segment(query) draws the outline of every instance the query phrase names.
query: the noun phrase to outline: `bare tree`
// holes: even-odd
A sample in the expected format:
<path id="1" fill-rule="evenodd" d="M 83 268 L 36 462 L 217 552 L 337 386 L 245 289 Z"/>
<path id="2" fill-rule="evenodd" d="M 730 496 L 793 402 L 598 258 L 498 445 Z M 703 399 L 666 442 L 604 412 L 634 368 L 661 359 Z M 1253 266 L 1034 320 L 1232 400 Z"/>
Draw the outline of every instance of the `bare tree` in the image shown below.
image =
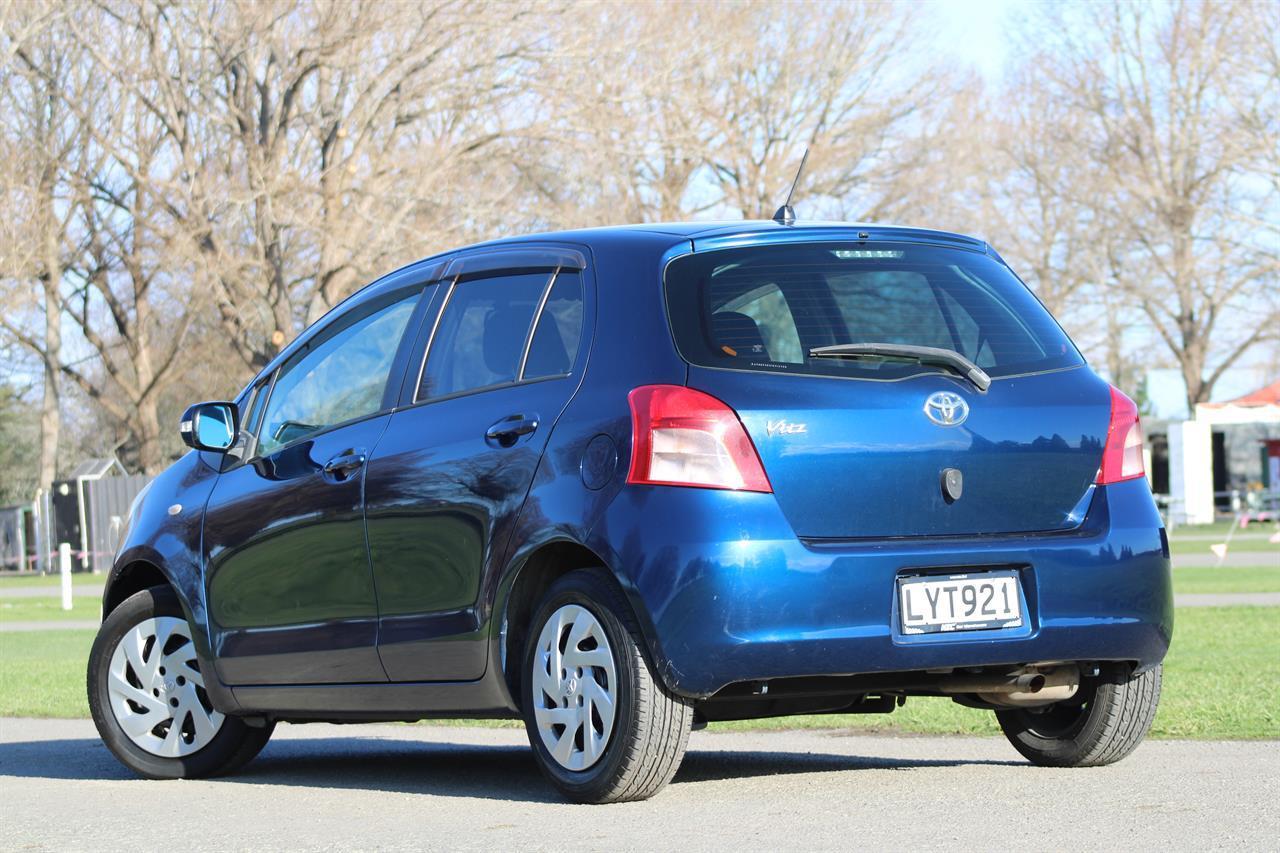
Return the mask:
<path id="1" fill-rule="evenodd" d="M 56 478 L 60 430 L 61 369 L 63 354 L 60 290 L 70 241 L 70 223 L 76 212 L 76 201 L 66 193 L 66 171 L 83 158 L 86 136 L 70 102 L 87 86 L 88 72 L 79 54 L 58 31 L 61 18 L 51 5 L 35 4 L 16 10 L 7 7 L 4 22 L 4 63 L 0 65 L 0 110 L 3 114 L 5 195 L 8 214 L 3 217 L 0 273 L 11 307 L 25 307 L 36 313 L 9 310 L 0 320 L 0 328 L 27 347 L 39 359 L 44 377 L 40 414 L 40 443 L 37 482 L 46 487 Z"/>
<path id="2" fill-rule="evenodd" d="M 607 3 L 591 3 L 560 25 L 566 30 L 553 60 L 540 65 L 531 81 L 533 95 L 518 106 L 535 117 L 513 133 L 515 150 L 509 160 L 522 183 L 531 192 L 528 217 L 545 227 L 598 225 L 607 223 L 672 221 L 702 215 L 721 203 L 718 191 L 698 193 L 698 178 L 707 171 L 711 135 L 700 74 L 725 48 L 724 36 L 713 25 L 726 17 L 727 6 L 709 4 L 688 5 L 681 11 L 691 16 L 685 23 L 706 36 L 682 39 L 681 50 L 670 50 L 671 23 L 662 5 L 652 2 Z"/>
<path id="3" fill-rule="evenodd" d="M 1039 82 L 1048 96 L 1070 107 L 1084 122 L 1077 141 L 1089 151 L 1102 178 L 1090 197 L 1098 228 L 1119 237 L 1109 270 L 1112 282 L 1138 310 L 1181 369 L 1189 407 L 1209 399 L 1216 381 L 1254 345 L 1280 335 L 1280 314 L 1274 296 L 1277 271 L 1275 255 L 1257 240 L 1258 230 L 1240 212 L 1275 219 L 1277 203 L 1255 171 L 1260 154 L 1249 140 L 1234 93 L 1242 77 L 1253 76 L 1264 59 L 1261 41 L 1250 31 L 1266 4 L 1183 2 L 1170 7 L 1118 2 L 1078 9 L 1088 19 L 1082 22 L 1058 21 L 1054 29 L 1061 40 L 1047 56 Z M 1265 132 L 1274 135 L 1276 113 L 1258 117 Z"/>
<path id="4" fill-rule="evenodd" d="M 112 131 L 118 150 L 87 183 L 78 225 L 82 248 L 68 266 L 64 288 L 63 311 L 95 354 L 93 372 L 65 363 L 62 372 L 115 420 L 127 426 L 137 467 L 147 473 L 157 473 L 167 461 L 161 450 L 160 397 L 174 377 L 192 315 L 201 309 L 201 300 L 186 288 L 191 269 L 159 261 L 167 256 L 168 216 L 163 198 L 140 176 L 161 173 L 166 166 L 162 132 L 147 115 L 126 104 L 114 104 L 123 120 Z M 119 157 L 128 157 L 129 168 L 119 168 Z"/>
<path id="5" fill-rule="evenodd" d="M 945 87 L 929 75 L 910 76 L 898 72 L 923 28 L 904 4 L 705 2 L 681 7 L 679 50 L 671 50 L 671 21 L 664 5 L 634 2 L 590 4 L 556 62 L 546 65 L 535 83 L 544 108 L 529 132 L 537 155 L 516 162 L 537 197 L 551 204 L 550 220 L 573 223 L 685 219 L 710 214 L 768 218 L 782 201 L 807 146 L 812 149 L 802 191 L 810 212 L 856 210 L 859 216 L 880 217 L 899 196 L 888 185 L 912 173 L 927 148 L 909 144 L 925 132 L 928 113 L 939 105 Z M 586 72 L 566 75 L 559 62 Z"/>
<path id="6" fill-rule="evenodd" d="M 704 68 L 700 85 L 708 94 L 701 104 L 712 130 L 710 162 L 727 207 L 747 217 L 771 217 L 795 173 L 805 146 L 813 151 L 803 181 L 808 198 L 840 199 L 846 209 L 856 205 L 858 218 L 879 219 L 887 199 L 881 194 L 900 173 L 918 167 L 912 158 L 892 155 L 919 152 L 904 144 L 921 131 L 926 112 L 938 105 L 944 89 L 931 68 L 922 67 L 917 74 L 903 75 L 899 69 L 909 61 L 921 66 L 917 48 L 924 36 L 921 17 L 894 3 L 830 3 L 784 4 L 762 2 L 724 6 L 706 28 L 720 32 L 722 54 Z"/>
<path id="7" fill-rule="evenodd" d="M 531 38 L 512 38 L 529 7 L 510 4 L 462 4 L 445 0 L 421 4 L 298 2 L 265 4 L 234 2 L 188 7 L 144 0 L 134 3 L 102 2 L 103 14 L 135 50 L 102 50 L 99 32 L 81 27 L 80 40 L 119 86 L 131 88 L 162 125 L 183 169 L 166 191 L 183 240 L 199 264 L 200 282 L 213 295 L 223 329 L 246 366 L 257 370 L 299 329 L 389 264 L 410 259 L 437 240 L 442 247 L 474 220 L 450 214 L 450 203 L 489 145 L 501 137 L 502 105 L 519 90 L 512 69 L 535 49 Z"/>
<path id="8" fill-rule="evenodd" d="M 162 127 L 129 88 L 111 86 L 84 45 L 71 38 L 72 16 L 49 19 L 47 28 L 14 51 L 21 84 L 8 92 L 27 108 L 26 124 L 15 129 L 41 141 L 33 149 L 31 226 L 41 239 L 35 262 L 45 323 L 42 338 L 19 322 L 5 320 L 7 331 L 39 354 L 45 369 L 45 403 L 42 413 L 42 478 L 50 477 L 57 450 L 60 380 L 69 380 L 127 432 L 133 460 L 143 471 L 156 472 L 162 467 L 158 402 L 181 351 L 187 319 L 196 308 L 171 251 L 172 218 L 165 191 L 181 162 L 171 158 Z M 63 326 L 68 320 L 79 333 L 69 345 L 63 341 Z M 95 10 L 76 10 L 92 20 Z"/>

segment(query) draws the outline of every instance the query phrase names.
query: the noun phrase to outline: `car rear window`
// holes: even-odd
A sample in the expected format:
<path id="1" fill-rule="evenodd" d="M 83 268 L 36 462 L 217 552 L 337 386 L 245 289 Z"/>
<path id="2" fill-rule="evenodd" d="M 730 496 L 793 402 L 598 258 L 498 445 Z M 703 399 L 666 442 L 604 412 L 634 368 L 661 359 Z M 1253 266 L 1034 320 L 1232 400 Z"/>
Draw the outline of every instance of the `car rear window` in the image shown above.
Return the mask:
<path id="1" fill-rule="evenodd" d="M 841 344 L 886 343 L 949 349 L 966 356 L 994 378 L 1076 366 L 1084 360 L 1044 307 L 1000 261 L 980 252 L 917 244 L 774 244 L 698 253 L 675 259 L 666 269 L 665 288 L 669 314 L 678 349 L 690 363 L 712 367 L 835 376 L 890 379 L 939 370 L 937 366 L 890 359 L 838 359 L 810 357 L 812 348 Z"/>

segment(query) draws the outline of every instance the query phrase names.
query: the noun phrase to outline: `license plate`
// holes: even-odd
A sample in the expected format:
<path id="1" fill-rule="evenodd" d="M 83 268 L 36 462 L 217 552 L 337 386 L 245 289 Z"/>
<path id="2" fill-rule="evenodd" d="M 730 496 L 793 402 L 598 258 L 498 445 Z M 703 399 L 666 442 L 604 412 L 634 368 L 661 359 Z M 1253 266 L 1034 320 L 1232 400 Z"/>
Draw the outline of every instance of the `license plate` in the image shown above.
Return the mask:
<path id="1" fill-rule="evenodd" d="M 1020 627 L 1023 623 L 1018 575 L 1014 570 L 976 572 L 939 576 L 900 578 L 898 583 L 901 629 L 904 634 L 916 634 Z"/>

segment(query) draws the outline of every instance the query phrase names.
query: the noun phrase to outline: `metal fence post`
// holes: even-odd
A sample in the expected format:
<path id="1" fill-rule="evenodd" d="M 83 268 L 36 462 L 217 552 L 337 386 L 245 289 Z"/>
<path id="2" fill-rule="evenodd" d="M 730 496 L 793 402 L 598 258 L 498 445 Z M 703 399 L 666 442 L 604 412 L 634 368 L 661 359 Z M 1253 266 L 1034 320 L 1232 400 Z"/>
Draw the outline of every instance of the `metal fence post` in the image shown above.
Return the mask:
<path id="1" fill-rule="evenodd" d="M 62 610 L 67 611 L 72 610 L 73 602 L 72 598 L 71 557 L 71 551 L 70 544 L 64 542 L 59 544 L 58 550 L 61 581 L 61 588 Z"/>

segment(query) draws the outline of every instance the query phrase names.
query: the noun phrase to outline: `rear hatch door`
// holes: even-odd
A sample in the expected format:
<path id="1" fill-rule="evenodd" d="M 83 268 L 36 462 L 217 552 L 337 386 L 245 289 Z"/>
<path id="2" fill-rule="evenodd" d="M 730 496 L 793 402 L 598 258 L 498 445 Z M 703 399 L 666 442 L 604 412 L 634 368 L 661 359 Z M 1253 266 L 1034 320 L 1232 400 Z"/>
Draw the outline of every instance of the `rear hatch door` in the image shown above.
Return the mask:
<path id="1" fill-rule="evenodd" d="M 1002 262 L 983 251 L 914 243 L 774 243 L 699 253 L 672 261 L 666 275 L 668 306 L 678 348 L 691 365 L 688 384 L 723 400 L 737 411 L 752 438 L 782 510 L 799 536 L 813 539 L 997 534 L 1071 529 L 1082 521 L 1101 459 L 1110 413 L 1110 388 L 1092 373 L 1056 323 Z M 888 343 L 949 349 L 980 365 L 992 380 L 984 392 L 957 371 L 908 359 L 814 357 L 812 348 L 853 343 Z"/>
<path id="2" fill-rule="evenodd" d="M 986 395 L 943 375 L 931 374 L 896 382 L 863 382 L 799 376 L 763 376 L 692 367 L 689 384 L 725 401 L 737 411 L 754 443 L 781 508 L 799 537 L 844 538 L 1008 533 L 1070 529 L 1080 523 L 1100 461 L 1109 412 L 1109 389 L 1086 369 L 994 381 Z M 956 395 L 968 405 L 968 416 L 956 427 L 937 424 L 925 413 L 925 402 L 937 392 Z M 960 472 L 959 497 L 950 497 L 942 480 L 948 468 Z"/>

